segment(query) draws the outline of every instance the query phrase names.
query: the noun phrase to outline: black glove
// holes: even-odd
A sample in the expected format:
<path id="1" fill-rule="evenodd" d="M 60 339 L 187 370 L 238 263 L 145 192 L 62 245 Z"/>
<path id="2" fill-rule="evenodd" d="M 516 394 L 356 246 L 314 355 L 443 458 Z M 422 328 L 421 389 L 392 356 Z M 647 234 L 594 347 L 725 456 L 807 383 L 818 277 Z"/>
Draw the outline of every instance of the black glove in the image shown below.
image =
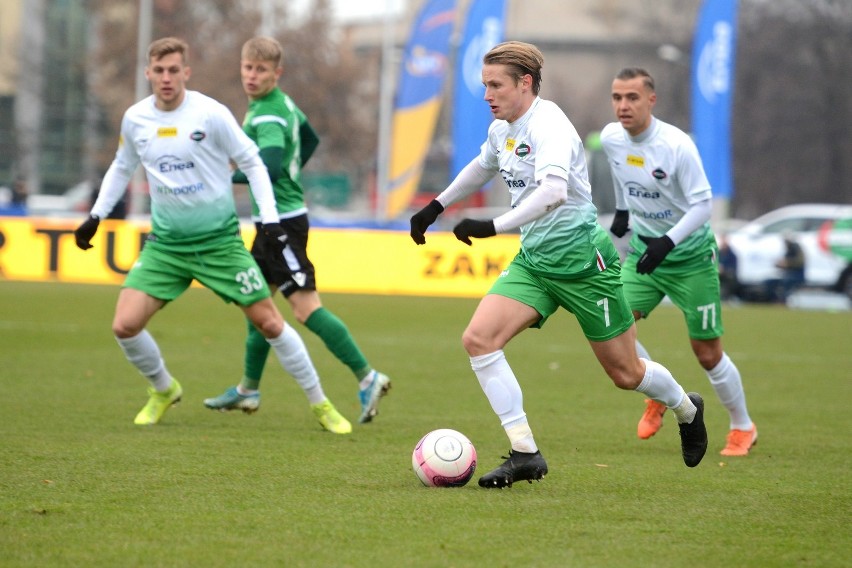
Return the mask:
<path id="1" fill-rule="evenodd" d="M 428 227 L 435 222 L 438 216 L 444 211 L 444 207 L 438 201 L 433 199 L 429 204 L 410 218 L 410 234 L 415 243 L 419 245 L 426 244 L 425 232 Z"/>
<path id="2" fill-rule="evenodd" d="M 473 245 L 469 237 L 480 238 L 488 238 L 496 235 L 496 232 L 493 220 L 486 221 L 470 219 L 465 218 L 454 227 L 453 232 L 457 239 L 469 245 Z"/>
<path id="3" fill-rule="evenodd" d="M 626 210 L 616 210 L 610 229 L 611 232 L 617 237 L 623 237 L 628 230 L 629 212 Z"/>
<path id="4" fill-rule="evenodd" d="M 99 225 L 100 220 L 98 216 L 90 215 L 83 223 L 74 230 L 75 240 L 77 247 L 83 250 L 87 250 L 93 247 L 91 246 L 90 241 L 95 235 Z"/>
<path id="5" fill-rule="evenodd" d="M 283 250 L 288 238 L 285 232 L 279 223 L 267 223 L 262 225 L 263 234 L 268 241 L 281 250 Z"/>
<path id="6" fill-rule="evenodd" d="M 675 246 L 671 238 L 666 235 L 659 237 L 646 237 L 639 234 L 639 239 L 647 244 L 646 250 L 637 263 L 637 273 L 642 274 L 649 274 L 653 272 Z"/>

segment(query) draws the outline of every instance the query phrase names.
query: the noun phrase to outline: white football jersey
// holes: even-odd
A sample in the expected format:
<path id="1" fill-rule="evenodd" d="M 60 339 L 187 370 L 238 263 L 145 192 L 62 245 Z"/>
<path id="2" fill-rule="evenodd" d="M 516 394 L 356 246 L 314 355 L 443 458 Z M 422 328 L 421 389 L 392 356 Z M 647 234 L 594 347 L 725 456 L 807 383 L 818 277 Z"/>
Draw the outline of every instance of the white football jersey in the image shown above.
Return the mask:
<path id="1" fill-rule="evenodd" d="M 617 203 L 624 203 L 630 214 L 630 223 L 635 234 L 651 237 L 660 237 L 678 223 L 692 204 L 712 198 L 712 191 L 696 146 L 688 135 L 674 126 L 653 117 L 649 129 L 635 137 L 631 137 L 619 122 L 614 122 L 605 126 L 601 133 L 601 142 L 611 168 L 615 190 L 623 195 L 617 197 Z M 680 242 L 671 254 L 672 258 L 688 256 L 689 251 L 704 250 L 707 239 L 712 237 L 709 222 Z"/>
<path id="2" fill-rule="evenodd" d="M 543 216 L 521 227 L 522 255 L 531 266 L 552 274 L 572 275 L 582 273 L 594 266 L 597 253 L 590 235 L 597 231 L 597 211 L 593 203 L 582 141 L 573 125 L 561 109 L 554 102 L 536 98 L 528 111 L 520 118 L 511 124 L 504 120 L 496 120 L 490 125 L 486 142 L 481 147 L 479 162 L 483 168 L 499 171 L 511 194 L 511 206 L 516 207 L 537 188 L 547 175 L 555 175 L 568 181 L 568 196 L 566 202 Z"/>
<path id="3" fill-rule="evenodd" d="M 123 116 L 119 146 L 111 170 L 115 168 L 121 173 L 119 182 L 141 162 L 146 175 L 151 202 L 152 233 L 163 242 L 180 242 L 210 235 L 218 235 L 238 227 L 231 180 L 230 159 L 241 166 L 250 166 L 253 160 L 259 160 L 257 147 L 243 131 L 229 110 L 219 102 L 196 91 L 186 91 L 185 99 L 176 110 L 163 111 L 156 108 L 152 95 L 130 107 Z M 93 209 L 93 214 L 105 215 L 109 200 L 102 204 L 100 198 Z"/>

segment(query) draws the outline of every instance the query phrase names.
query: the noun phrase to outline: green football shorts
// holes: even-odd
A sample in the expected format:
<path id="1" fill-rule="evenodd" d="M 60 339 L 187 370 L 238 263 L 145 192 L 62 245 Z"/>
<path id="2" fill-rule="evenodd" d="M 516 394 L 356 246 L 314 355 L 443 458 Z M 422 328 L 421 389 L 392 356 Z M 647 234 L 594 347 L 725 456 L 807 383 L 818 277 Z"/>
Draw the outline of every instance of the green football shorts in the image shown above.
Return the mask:
<path id="1" fill-rule="evenodd" d="M 153 297 L 166 301 L 172 301 L 179 296 L 196 280 L 219 296 L 226 302 L 247 306 L 269 297 L 270 291 L 256 263 L 238 235 L 231 239 L 222 241 L 220 246 L 199 252 L 175 252 L 158 243 L 147 242 L 127 276 L 123 286 L 139 290 Z"/>
<path id="2" fill-rule="evenodd" d="M 550 278 L 532 272 L 516 259 L 501 274 L 488 292 L 511 298 L 533 308 L 541 315 L 541 319 L 531 327 L 541 328 L 549 316 L 561 307 L 575 315 L 586 337 L 591 341 L 605 341 L 618 336 L 627 331 L 634 322 L 634 318 L 624 295 L 622 284 L 619 276 L 620 268 L 618 262 L 614 262 L 604 270 L 583 278 L 567 280 Z"/>
<path id="3" fill-rule="evenodd" d="M 687 271 L 680 267 L 675 271 L 666 271 L 665 262 L 651 274 L 641 275 L 636 273 L 637 255 L 629 255 L 624 264 L 622 272 L 625 293 L 632 310 L 639 312 L 644 319 L 657 307 L 664 297 L 668 296 L 672 303 L 681 310 L 685 317 L 689 338 L 694 339 L 714 339 L 722 336 L 724 331 L 722 320 L 720 286 L 715 258 L 709 256 L 702 259 Z"/>

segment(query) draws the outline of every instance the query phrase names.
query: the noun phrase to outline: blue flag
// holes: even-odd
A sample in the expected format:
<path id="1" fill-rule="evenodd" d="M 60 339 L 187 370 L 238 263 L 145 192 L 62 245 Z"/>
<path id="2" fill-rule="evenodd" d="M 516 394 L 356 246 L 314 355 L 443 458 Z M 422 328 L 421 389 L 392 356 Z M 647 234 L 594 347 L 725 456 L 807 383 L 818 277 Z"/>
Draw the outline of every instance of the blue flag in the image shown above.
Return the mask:
<path id="1" fill-rule="evenodd" d="M 731 120 L 734 86 L 734 72 L 736 37 L 737 0 L 705 0 L 699 14 L 694 37 L 691 85 L 692 93 L 692 129 L 714 196 L 718 198 L 730 199 L 734 194 L 732 168 L 731 133 Z"/>
<path id="2" fill-rule="evenodd" d="M 395 102 L 391 138 L 387 198 L 385 215 L 389 218 L 395 218 L 408 207 L 418 187 L 427 153 L 432 141 L 442 102 L 442 90 L 449 66 L 450 43 L 456 16 L 456 0 L 429 0 L 424 5 L 414 25 L 404 55 L 400 72 L 400 80 Z"/>
<path id="3" fill-rule="evenodd" d="M 485 88 L 482 83 L 481 69 L 483 56 L 493 47 L 502 41 L 504 36 L 505 0 L 474 0 L 469 9 L 463 36 L 457 52 L 455 70 L 452 122 L 453 126 L 452 139 L 452 152 L 450 168 L 450 179 L 454 179 L 463 167 L 479 154 L 480 147 L 486 136 L 488 127 L 492 120 L 490 109 L 484 101 Z"/>

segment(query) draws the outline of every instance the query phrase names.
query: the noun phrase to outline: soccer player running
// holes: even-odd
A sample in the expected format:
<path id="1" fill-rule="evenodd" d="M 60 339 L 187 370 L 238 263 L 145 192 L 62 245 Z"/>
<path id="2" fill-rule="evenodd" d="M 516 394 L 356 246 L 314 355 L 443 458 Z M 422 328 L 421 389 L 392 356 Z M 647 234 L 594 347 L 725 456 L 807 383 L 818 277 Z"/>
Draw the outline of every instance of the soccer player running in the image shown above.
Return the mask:
<path id="1" fill-rule="evenodd" d="M 327 348 L 350 369 L 359 383 L 360 423 L 370 422 L 378 413 L 379 400 L 392 386 L 388 377 L 372 368 L 342 320 L 322 305 L 316 285 L 315 269 L 307 254 L 309 222 L 300 173 L 319 141 L 303 113 L 277 85 L 282 73 L 282 48 L 278 41 L 269 37 L 256 37 L 244 43 L 241 54 L 241 81 L 250 102 L 243 124 L 244 131 L 260 147 L 260 155 L 272 181 L 280 225 L 286 237 L 284 249 L 270 247 L 263 235 L 257 202 L 252 198 L 253 218 L 258 228 L 251 251 L 265 278 L 273 290 L 278 289 L 287 299 L 297 320 L 322 339 Z M 206 399 L 204 403 L 208 408 L 222 410 L 240 409 L 247 413 L 257 411 L 260 403 L 259 384 L 270 347 L 255 327 L 249 324 L 246 345 L 244 375 L 237 386 L 229 388 L 218 397 Z M 233 173 L 234 183 L 253 183 L 240 169 Z"/>
<path id="2" fill-rule="evenodd" d="M 666 295 L 683 312 L 692 349 L 722 404 L 731 416 L 726 446 L 720 451 L 723 456 L 745 456 L 757 440 L 757 430 L 749 415 L 740 373 L 723 349 L 721 339 L 723 332 L 717 244 L 710 225 L 712 194 L 697 148 L 689 136 L 679 129 L 656 118 L 652 113 L 656 98 L 653 78 L 642 68 L 625 68 L 618 72 L 612 84 L 611 102 L 618 122 L 607 124 L 600 135 L 613 175 L 617 210 L 610 230 L 618 237 L 625 235 L 632 218 L 634 232 L 622 273 L 625 295 L 636 319 L 647 318 Z M 641 439 L 650 438 L 660 429 L 666 406 L 650 398 L 636 431 Z M 636 349 L 644 358 L 651 359 L 644 347 L 637 340 Z"/>
<path id="3" fill-rule="evenodd" d="M 502 350 L 513 337 L 529 327 L 540 327 L 560 306 L 575 314 L 600 364 L 618 388 L 638 391 L 672 409 L 680 425 L 682 457 L 688 467 L 698 466 L 707 448 L 702 399 L 697 393 L 686 394 L 667 369 L 658 363 L 638 358 L 635 348 L 636 328 L 621 286 L 619 256 L 606 231 L 598 225 L 596 209 L 593 205 L 582 143 L 572 123 L 557 105 L 539 97 L 543 56 L 535 45 L 513 41 L 498 44 L 484 56 L 482 74 L 486 100 L 494 117 L 479 156 L 471 161 L 438 197 L 411 218 L 411 238 L 418 244 L 425 244 L 425 231 L 446 207 L 477 190 L 499 171 L 510 191 L 512 209 L 492 220 L 462 219 L 453 230 L 457 239 L 471 246 L 471 238 L 485 238 L 520 228 L 521 249 L 481 301 L 461 338 L 475 375 L 512 444 L 507 461 L 478 480 L 481 487 L 502 488 L 517 481 L 541 479 L 549 470 L 535 441 L 523 407 L 522 390 Z"/>
<path id="4" fill-rule="evenodd" d="M 237 304 L 273 349 L 279 361 L 303 389 L 322 427 L 340 434 L 351 432 L 351 424 L 340 415 L 324 394 L 317 372 L 298 333 L 286 324 L 275 305 L 259 269 L 242 240 L 233 197 L 229 159 L 235 161 L 251 182 L 251 189 L 260 209 L 266 246 L 282 250 L 285 235 L 278 222 L 271 186 L 256 145 L 248 138 L 225 106 L 198 92 L 185 89 L 191 72 L 187 62 L 188 46 L 178 38 L 157 39 L 149 47 L 145 73 L 154 94 L 131 106 L 124 114 L 118 151 L 102 182 L 98 196 L 87 219 L 74 231 L 77 247 L 87 250 L 102 218 L 107 216 L 122 196 L 133 173 L 140 162 L 146 172 L 151 201 L 152 228 L 139 257 L 128 274 L 118 297 L 112 328 L 117 341 L 127 358 L 150 381 L 149 400 L 133 421 L 139 425 L 156 425 L 169 407 L 181 399 L 182 387 L 165 366 L 157 343 L 144 327 L 156 312 L 183 293 L 195 279 L 228 302 Z"/>

